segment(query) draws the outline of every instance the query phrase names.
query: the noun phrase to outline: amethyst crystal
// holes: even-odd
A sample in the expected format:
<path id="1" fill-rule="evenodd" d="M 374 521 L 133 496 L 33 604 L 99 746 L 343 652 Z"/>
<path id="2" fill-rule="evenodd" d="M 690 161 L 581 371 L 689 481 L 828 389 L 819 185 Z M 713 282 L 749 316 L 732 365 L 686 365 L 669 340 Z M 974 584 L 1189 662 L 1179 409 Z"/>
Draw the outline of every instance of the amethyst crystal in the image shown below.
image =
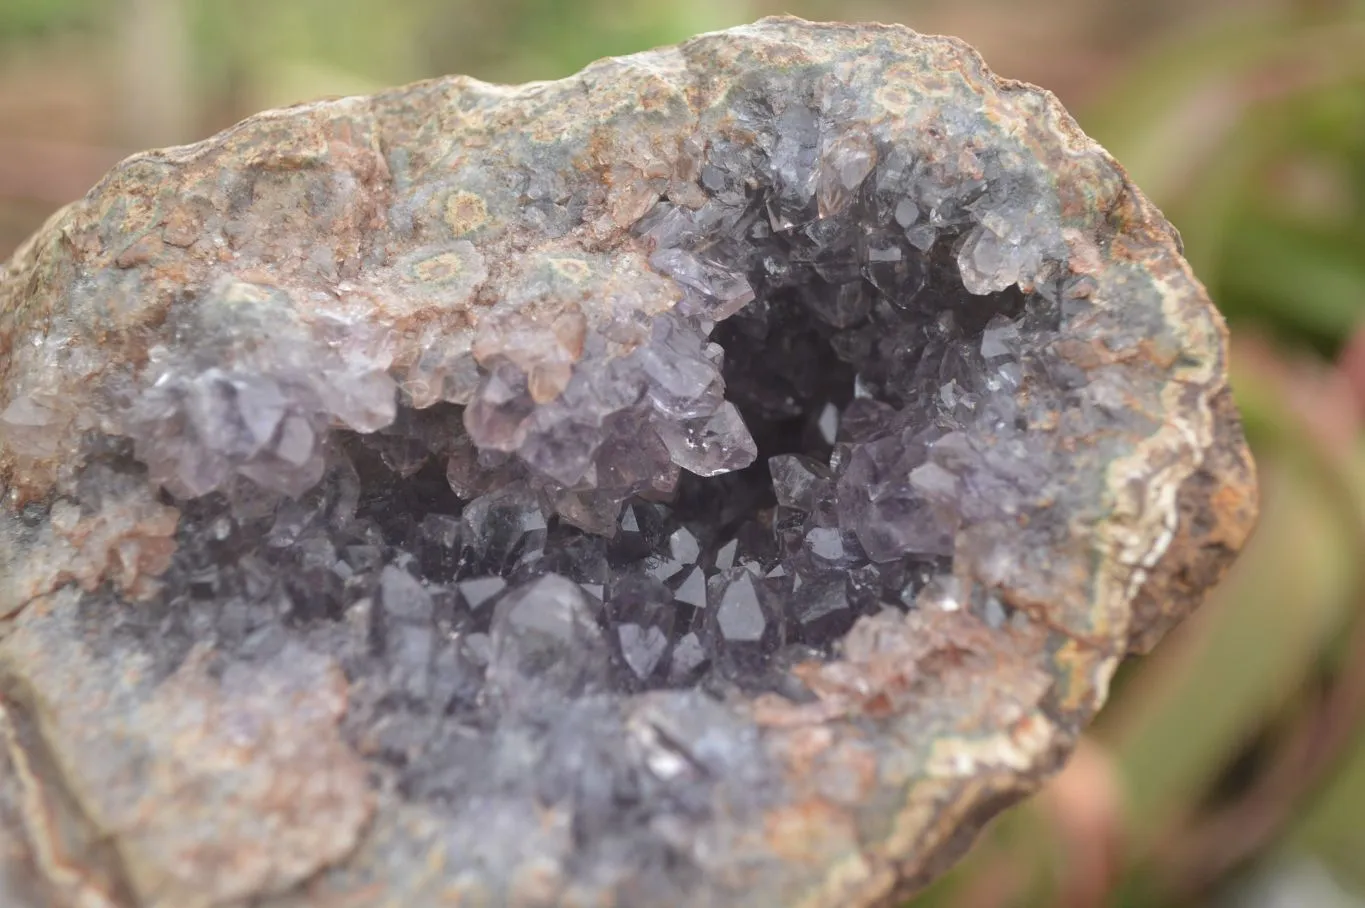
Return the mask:
<path id="1" fill-rule="evenodd" d="M 649 54 L 603 62 L 564 82 L 505 89 L 457 78 L 262 115 L 200 145 L 134 156 L 56 220 L 0 272 L 0 618 L 0 892 L 13 904 L 211 905 L 299 906 L 356 900 L 421 905 L 851 905 L 888 903 L 928 879 L 984 821 L 1058 766 L 1127 650 L 1149 646 L 1220 574 L 1253 519 L 1251 470 L 1225 387 L 1223 325 L 1182 261 L 1175 233 L 1045 93 L 997 82 L 963 45 L 894 28 L 769 21 Z"/>

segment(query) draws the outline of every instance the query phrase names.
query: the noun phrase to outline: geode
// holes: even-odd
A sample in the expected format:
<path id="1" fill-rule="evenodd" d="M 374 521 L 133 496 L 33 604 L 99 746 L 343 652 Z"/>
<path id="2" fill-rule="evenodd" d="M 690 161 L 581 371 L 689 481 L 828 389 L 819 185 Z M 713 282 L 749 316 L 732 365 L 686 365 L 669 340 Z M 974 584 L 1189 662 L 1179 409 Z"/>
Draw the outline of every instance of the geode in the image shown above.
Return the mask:
<path id="1" fill-rule="evenodd" d="M 824 906 L 892 904 L 943 868 L 991 816 L 1032 790 L 1065 759 L 1125 654 L 1146 649 L 1218 579 L 1254 520 L 1254 477 L 1225 381 L 1225 326 L 1183 260 L 1177 234 L 1047 92 L 993 77 L 965 44 L 896 27 L 825 25 L 778 19 L 595 65 L 564 81 L 503 88 L 460 77 L 258 115 L 198 145 L 135 155 L 47 225 L 0 273 L 0 893 L 6 905 L 217 906 L 391 905 Z"/>

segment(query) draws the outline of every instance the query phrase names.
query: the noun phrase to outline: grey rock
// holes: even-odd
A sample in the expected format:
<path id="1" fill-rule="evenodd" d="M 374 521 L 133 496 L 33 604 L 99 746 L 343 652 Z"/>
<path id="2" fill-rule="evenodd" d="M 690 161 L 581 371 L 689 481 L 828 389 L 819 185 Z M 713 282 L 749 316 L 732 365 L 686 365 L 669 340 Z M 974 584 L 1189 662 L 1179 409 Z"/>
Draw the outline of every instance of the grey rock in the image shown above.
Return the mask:
<path id="1" fill-rule="evenodd" d="M 883 26 L 814 25 L 784 18 L 601 64 L 563 82 L 499 88 L 460 77 L 261 115 L 197 146 L 133 156 L 0 269 L 0 893 L 12 903 L 285 907 L 356 903 L 509 905 L 891 905 L 943 867 L 1000 806 L 1035 789 L 1074 744 L 1125 652 L 1149 647 L 1225 569 L 1254 519 L 1254 480 L 1225 383 L 1224 330 L 1162 218 L 1045 93 L 997 82 L 962 44 Z M 17 869 L 34 854 L 63 854 L 62 864 Z"/>

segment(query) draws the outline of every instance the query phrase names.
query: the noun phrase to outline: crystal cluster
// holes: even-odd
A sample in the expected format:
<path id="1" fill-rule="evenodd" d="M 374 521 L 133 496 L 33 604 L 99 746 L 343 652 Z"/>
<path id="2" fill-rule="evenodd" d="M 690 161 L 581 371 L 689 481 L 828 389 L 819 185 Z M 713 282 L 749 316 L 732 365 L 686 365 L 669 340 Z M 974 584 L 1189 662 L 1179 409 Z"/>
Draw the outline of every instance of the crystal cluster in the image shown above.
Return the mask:
<path id="1" fill-rule="evenodd" d="M 359 432 L 372 432 L 390 424 L 396 416 L 395 384 L 379 362 L 367 359 L 354 362 L 300 332 L 288 332 L 288 299 L 247 284 L 225 283 L 212 289 L 176 328 L 184 342 L 178 350 L 158 347 L 149 352 L 155 383 L 140 395 L 125 417 L 138 459 L 149 467 L 149 478 L 179 497 L 191 498 L 234 485 L 299 496 L 320 481 L 325 465 L 324 440 L 330 420 Z M 353 343 L 366 333 L 363 325 L 354 329 Z"/>
<path id="2" fill-rule="evenodd" d="M 260 675 L 297 692 L 336 665 L 346 706 L 305 707 L 318 754 L 354 753 L 370 771 L 373 790 L 340 798 L 330 851 L 257 872 L 259 904 L 290 906 L 304 884 L 350 896 L 372 875 L 408 904 L 874 904 L 894 897 L 900 876 L 953 839 L 906 805 L 924 781 L 947 816 L 983 793 L 972 781 L 996 772 L 992 805 L 1025 788 L 1095 705 L 1129 633 L 1122 614 L 1171 540 L 1176 490 L 1202 462 L 1218 368 L 1185 427 L 1162 416 L 1166 383 L 1194 389 L 1216 343 L 1189 327 L 1209 310 L 1185 277 L 1168 278 L 1197 315 L 1170 316 L 1153 280 L 1130 264 L 1096 265 L 1122 218 L 1077 207 L 1053 161 L 1084 161 L 1091 194 L 1127 192 L 1108 162 L 1067 150 L 1029 100 L 1006 116 L 955 47 L 906 34 L 780 22 L 694 44 L 554 85 L 517 90 L 444 82 L 329 108 L 287 140 L 269 117 L 146 166 L 187 182 L 142 218 L 125 192 L 77 249 L 111 251 L 102 266 L 55 267 L 62 242 L 30 253 L 33 272 L 72 276 L 65 300 L 105 361 L 15 304 L 0 329 L 17 362 L 0 389 L 0 479 L 11 484 L 0 537 L 42 550 L 27 566 L 0 551 L 0 615 L 20 613 L 17 632 L 0 631 L 0 672 L 41 690 L 44 640 L 80 640 L 84 677 L 131 703 L 196 679 Z M 126 845 L 137 904 L 200 898 L 183 860 Z M 70 729 L 82 758 L 138 736 L 83 705 L 48 717 L 53 741 Z M 235 776 L 242 764 L 198 752 L 164 760 L 205 790 L 258 791 Z M 357 858 L 323 873 L 347 841 L 364 839 Z M 1166 234 L 1157 234 L 1160 263 L 1176 258 Z M 42 575 L 58 557 L 80 565 Z"/>
<path id="3" fill-rule="evenodd" d="M 1066 287 L 1037 274 L 1050 237 L 1013 213 L 1045 205 L 1024 186 L 988 178 L 945 187 L 896 148 L 875 143 L 814 100 L 759 97 L 738 110 L 749 141 L 703 141 L 697 183 L 706 200 L 696 210 L 660 200 L 635 227 L 655 267 L 683 289 L 677 308 L 636 323 L 638 347 L 607 360 L 613 338 L 591 334 L 555 396 L 538 403 L 535 377 L 502 352 L 485 362 L 467 404 L 395 409 L 395 383 L 370 360 L 348 370 L 344 356 L 305 337 L 269 337 L 270 301 L 220 291 L 223 302 L 196 309 L 178 359 L 215 363 L 192 375 L 167 368 L 135 404 L 129 431 L 152 479 L 184 498 L 224 489 L 223 513 L 248 514 L 266 489 L 295 497 L 262 505 L 274 514 L 237 530 L 250 539 L 269 526 L 267 550 L 303 561 L 278 564 L 305 614 L 336 615 L 378 585 L 377 635 L 394 614 L 422 614 L 462 642 L 441 664 L 462 664 L 503 692 L 526 685 L 572 691 L 711 683 L 791 690 L 783 671 L 804 659 L 825 657 L 858 616 L 908 606 L 933 574 L 950 570 L 958 526 L 1016 508 L 1015 496 L 1044 482 L 1015 397 L 1056 334 Z M 318 485 L 331 458 L 323 493 L 338 500 L 328 515 L 304 518 L 299 496 Z M 435 659 L 430 640 L 398 646 L 394 658 Z M 1002 240 L 986 223 L 1030 250 L 985 258 Z M 412 641 L 411 621 L 395 619 L 397 641 Z M 231 331 L 202 322 L 232 312 Z M 234 560 L 213 554 L 196 572 Z M 1017 286 L 1031 257 L 1027 295 Z"/>

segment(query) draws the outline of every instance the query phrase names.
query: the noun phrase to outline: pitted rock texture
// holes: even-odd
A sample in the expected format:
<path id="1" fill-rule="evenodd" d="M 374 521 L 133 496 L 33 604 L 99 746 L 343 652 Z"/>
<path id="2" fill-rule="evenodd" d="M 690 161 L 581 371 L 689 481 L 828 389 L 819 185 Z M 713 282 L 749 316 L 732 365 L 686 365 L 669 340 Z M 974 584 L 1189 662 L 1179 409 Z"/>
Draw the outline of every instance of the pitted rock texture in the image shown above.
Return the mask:
<path id="1" fill-rule="evenodd" d="M 1162 217 L 1044 91 L 994 78 L 966 45 L 893 27 L 825 25 L 781 18 L 597 65 L 561 82 L 502 88 L 459 77 L 259 115 L 201 144 L 134 156 L 52 221 L 0 273 L 0 817 L 0 888 L 10 903 L 143 906 L 466 905 L 842 906 L 892 904 L 946 866 L 983 823 L 1059 767 L 1128 651 L 1149 648 L 1221 575 L 1254 521 L 1254 475 L 1225 385 L 1225 330 Z"/>

